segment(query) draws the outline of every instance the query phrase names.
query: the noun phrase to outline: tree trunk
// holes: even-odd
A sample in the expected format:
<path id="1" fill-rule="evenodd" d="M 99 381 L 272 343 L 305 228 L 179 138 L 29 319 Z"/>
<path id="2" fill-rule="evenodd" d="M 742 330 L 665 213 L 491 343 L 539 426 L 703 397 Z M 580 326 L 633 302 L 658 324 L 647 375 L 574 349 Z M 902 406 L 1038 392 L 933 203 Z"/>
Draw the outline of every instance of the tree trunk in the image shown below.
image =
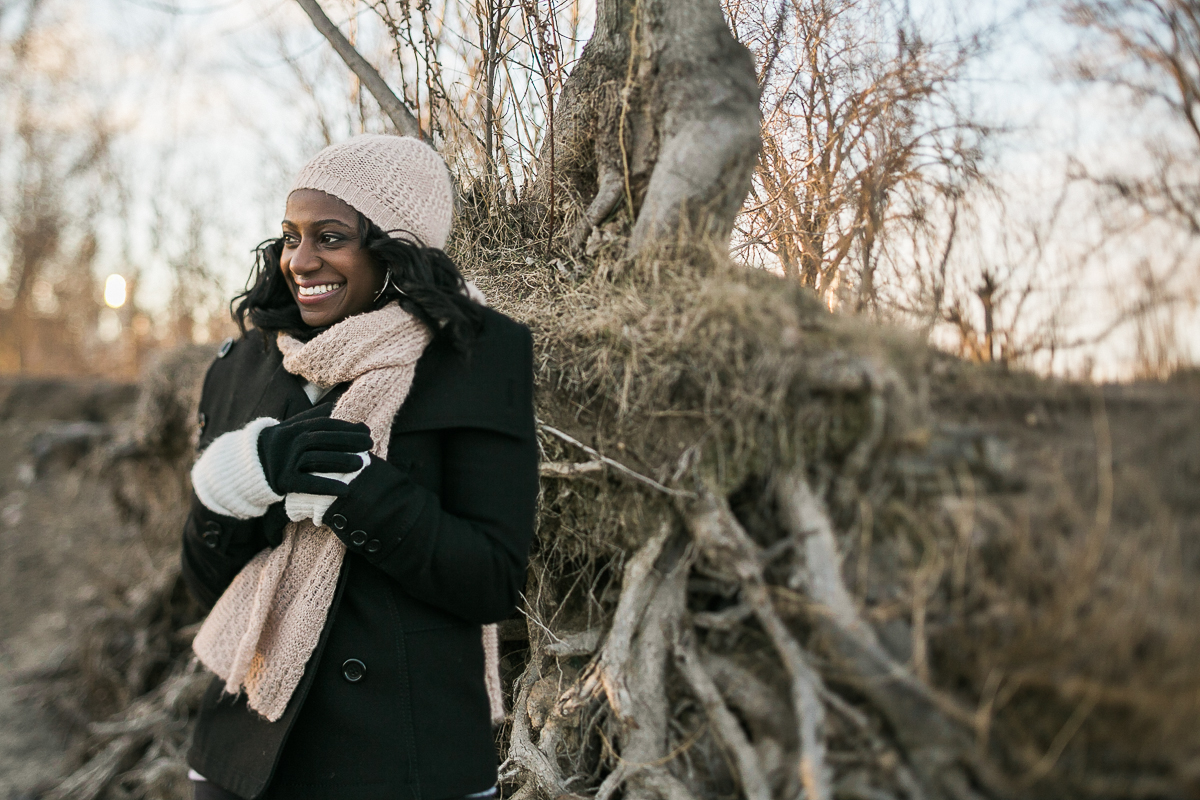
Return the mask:
<path id="1" fill-rule="evenodd" d="M 759 93 L 751 53 L 735 40 L 724 20 L 719 0 L 599 0 L 595 33 L 565 84 L 555 112 L 554 161 L 543 151 L 534 198 L 541 199 L 549 195 L 551 179 L 576 201 L 574 213 L 568 211 L 565 232 L 571 245 L 580 246 L 595 228 L 623 208 L 631 224 L 629 254 L 635 255 L 678 243 L 683 236 L 694 242 L 706 239 L 725 245 L 732 231 L 734 218 L 747 194 L 760 145 Z"/>

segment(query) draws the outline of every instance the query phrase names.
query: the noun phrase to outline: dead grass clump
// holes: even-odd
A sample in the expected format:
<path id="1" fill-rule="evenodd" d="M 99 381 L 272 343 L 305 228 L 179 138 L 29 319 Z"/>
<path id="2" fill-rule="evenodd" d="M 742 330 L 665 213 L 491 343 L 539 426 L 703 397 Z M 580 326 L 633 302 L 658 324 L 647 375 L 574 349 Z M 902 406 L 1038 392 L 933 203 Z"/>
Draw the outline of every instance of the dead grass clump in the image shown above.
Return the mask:
<path id="1" fill-rule="evenodd" d="M 1129 470 L 1108 477 L 1110 512 L 1097 511 L 1096 469 L 1064 475 L 1012 451 L 1004 436 L 989 433 L 986 412 L 975 424 L 949 424 L 930 415 L 930 385 L 977 380 L 943 364 L 902 332 L 868 329 L 829 314 L 810 296 L 772 277 L 719 263 L 699 268 L 667 260 L 635 266 L 601 261 L 588 267 L 564 260 L 533 264 L 477 261 L 467 267 L 499 307 L 534 327 L 539 349 L 539 412 L 546 427 L 568 434 L 590 452 L 544 428 L 543 508 L 539 535 L 544 583 L 575 574 L 540 621 L 556 635 L 615 624 L 623 582 L 615 579 L 658 530 L 687 517 L 695 496 L 722 496 L 765 559 L 775 608 L 862 717 L 826 716 L 826 737 L 872 769 L 833 770 L 853 785 L 900 790 L 896 770 L 877 769 L 893 752 L 934 795 L 967 796 L 931 777 L 938 759 L 923 762 L 912 731 L 896 730 L 895 705 L 864 690 L 852 654 L 823 642 L 797 541 L 780 522 L 776 493 L 782 474 L 803 465 L 806 480 L 825 503 L 846 560 L 841 576 L 854 591 L 879 647 L 927 699 L 911 721 L 928 729 L 927 741 L 964 764 L 975 790 L 991 796 L 1080 797 L 1179 794 L 1193 784 L 1197 685 L 1192 668 L 1200 643 L 1186 620 L 1195 619 L 1194 577 L 1181 568 L 1179 504 L 1157 503 Z M 746 600 L 747 586 L 702 559 L 692 564 L 686 605 L 707 664 L 748 656 L 768 683 L 787 679 Z M 737 681 L 721 689 L 764 765 L 799 758 L 793 737 L 769 736 L 737 706 Z M 667 738 L 677 746 L 719 740 L 684 723 L 692 690 L 664 681 L 679 731 Z M 1057 402 L 1064 389 L 1015 374 L 980 381 L 1012 386 L 1025 397 Z M 629 478 L 597 458 L 611 458 L 663 488 Z M 799 721 L 776 704 L 775 724 L 794 732 Z M 684 781 L 700 796 L 723 784 L 710 782 L 693 776 Z"/>

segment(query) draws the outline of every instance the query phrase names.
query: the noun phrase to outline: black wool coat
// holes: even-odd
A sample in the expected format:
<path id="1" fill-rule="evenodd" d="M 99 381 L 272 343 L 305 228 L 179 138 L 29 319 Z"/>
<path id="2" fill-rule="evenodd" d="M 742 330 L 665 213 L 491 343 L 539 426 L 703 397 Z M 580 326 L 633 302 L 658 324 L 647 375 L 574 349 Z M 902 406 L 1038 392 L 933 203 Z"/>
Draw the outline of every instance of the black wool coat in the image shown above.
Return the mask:
<path id="1" fill-rule="evenodd" d="M 244 798 L 304 798 L 308 800 L 442 800 L 488 789 L 496 782 L 496 756 L 485 687 L 481 625 L 509 617 L 523 587 L 538 490 L 536 437 L 532 400 L 532 348 L 528 329 L 486 308 L 483 328 L 466 361 L 438 337 L 419 359 L 411 392 L 395 418 L 386 462 L 375 460 L 352 482 L 350 496 L 336 500 L 324 519 L 348 547 L 336 594 L 317 648 L 282 718 L 273 724 L 248 709 L 243 698 L 223 694 L 223 683 L 215 678 L 204 696 L 189 757 L 191 767 L 218 785 Z M 255 331 L 223 350 L 206 375 L 200 407 L 201 450 L 216 437 L 265 415 L 283 420 L 312 406 L 302 389 L 304 380 L 286 372 L 273 340 Z M 259 551 L 280 542 L 287 519 L 279 502 L 262 518 L 238 520 L 213 513 L 194 498 L 183 536 L 182 569 L 187 586 L 202 603 L 211 606 L 242 567 Z"/>

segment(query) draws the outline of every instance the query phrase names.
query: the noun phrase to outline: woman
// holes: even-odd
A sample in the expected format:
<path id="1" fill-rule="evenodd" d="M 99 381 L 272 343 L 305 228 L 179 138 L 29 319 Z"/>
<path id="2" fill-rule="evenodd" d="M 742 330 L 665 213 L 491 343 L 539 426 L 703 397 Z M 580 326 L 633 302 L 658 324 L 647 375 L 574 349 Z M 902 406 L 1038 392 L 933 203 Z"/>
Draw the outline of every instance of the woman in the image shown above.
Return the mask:
<path id="1" fill-rule="evenodd" d="M 489 796 L 497 782 L 492 722 L 501 715 L 494 629 L 482 628 L 511 614 L 523 584 L 538 492 L 530 336 L 526 328 L 470 299 L 463 278 L 441 250 L 449 232 L 453 194 L 445 166 L 434 151 L 414 138 L 364 135 L 325 149 L 303 169 L 288 198 L 281 237 L 261 247 L 252 284 L 235 310 L 244 336 L 223 346 L 206 378 L 200 405 L 201 453 L 192 472 L 194 495 L 183 538 L 183 575 L 193 593 L 212 609 L 193 645 L 198 657 L 217 675 L 202 701 L 189 760 L 197 798 L 409 799 L 418 800 Z"/>

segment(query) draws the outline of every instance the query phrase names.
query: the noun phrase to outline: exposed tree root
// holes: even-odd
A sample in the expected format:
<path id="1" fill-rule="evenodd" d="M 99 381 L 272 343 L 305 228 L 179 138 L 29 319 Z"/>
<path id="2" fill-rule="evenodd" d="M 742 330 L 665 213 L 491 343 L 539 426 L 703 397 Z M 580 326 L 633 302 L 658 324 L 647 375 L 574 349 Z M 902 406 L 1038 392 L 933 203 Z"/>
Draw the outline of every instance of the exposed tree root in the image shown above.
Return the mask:
<path id="1" fill-rule="evenodd" d="M 66 777 L 45 796 L 45 800 L 94 800 L 105 796 L 112 784 L 119 778 L 128 785 L 148 788 L 163 781 L 164 776 L 182 782 L 186 770 L 178 759 L 179 752 L 186 738 L 186 722 L 211 678 L 193 661 L 151 692 L 141 697 L 112 718 L 89 726 L 88 733 L 95 752 L 83 765 Z M 166 744 L 171 756 L 171 775 L 163 776 L 163 765 L 148 749 L 152 743 Z"/>
<path id="2" fill-rule="evenodd" d="M 542 675 L 536 656 L 530 662 L 521 678 L 517 698 L 514 704 L 512 729 L 506 766 L 515 766 L 529 776 L 518 794 L 535 792 L 546 798 L 558 798 L 571 795 L 566 788 L 564 779 L 556 763 L 534 743 L 532 727 L 528 709 L 531 691 Z"/>
<path id="3" fill-rule="evenodd" d="M 569 237 L 569 245 L 572 250 L 577 251 L 582 247 L 594 228 L 600 224 L 613 210 L 621 200 L 625 185 L 623 174 L 617 170 L 607 166 L 605 161 L 598 161 L 599 173 L 598 187 L 595 196 Z"/>
<path id="4" fill-rule="evenodd" d="M 625 569 L 621 593 L 608 634 L 598 654 L 581 676 L 578 683 L 560 700 L 561 713 L 571 713 L 603 692 L 613 713 L 627 724 L 635 724 L 630 715 L 633 704 L 624 677 L 633 646 L 633 640 L 652 597 L 661 581 L 661 576 L 652 569 L 673 531 L 665 524 L 629 561 Z"/>
<path id="5" fill-rule="evenodd" d="M 616 737 L 621 756 L 617 766 L 597 790 L 596 800 L 607 800 L 622 784 L 626 784 L 625 796 L 632 798 L 652 797 L 660 794 L 653 784 L 665 787 L 661 782 L 646 783 L 645 769 L 659 766 L 669 751 L 668 728 L 670 713 L 667 686 L 667 677 L 673 643 L 678 639 L 686 605 L 686 581 L 691 562 L 691 553 L 682 552 L 680 538 L 672 538 L 670 528 L 665 526 L 652 542 L 654 549 L 662 550 L 657 562 L 655 586 L 646 600 L 645 610 L 632 642 L 629 660 L 620 667 L 625 675 L 631 713 L 624 718 Z M 662 546 L 657 543 L 658 537 L 664 537 Z"/>
<path id="6" fill-rule="evenodd" d="M 840 558 L 829 518 L 801 472 L 794 471 L 778 478 L 777 498 L 783 524 L 804 552 L 802 582 L 816 607 L 815 617 L 829 655 L 836 661 L 839 679 L 853 684 L 886 717 L 923 784 L 926 794 L 958 800 L 972 800 L 981 797 L 972 785 L 981 782 L 994 796 L 1007 796 L 1011 793 L 990 767 L 980 757 L 968 724 L 969 713 L 955 709 L 952 702 L 937 695 L 891 658 L 878 641 L 873 629 L 862 619 L 842 579 Z"/>
<path id="7" fill-rule="evenodd" d="M 675 661 L 690 687 L 700 701 L 717 733 L 731 753 L 737 769 L 743 792 L 747 800 L 771 800 L 771 791 L 753 746 L 741 728 L 739 722 L 726 705 L 712 678 L 702 664 L 691 636 L 684 636 L 675 646 Z"/>
<path id="8" fill-rule="evenodd" d="M 809 798 L 823 800 L 832 797 L 825 757 L 825 746 L 823 737 L 824 709 L 819 697 L 823 687 L 820 676 L 812 669 L 802 649 L 775 610 L 763 572 L 757 547 L 730 511 L 727 502 L 710 494 L 700 500 L 695 511 L 688 517 L 689 527 L 698 546 L 714 563 L 723 564 L 735 574 L 741 583 L 743 600 L 750 606 L 784 663 L 790 677 L 793 710 L 799 727 L 800 755 L 798 767 L 800 780 Z"/>

